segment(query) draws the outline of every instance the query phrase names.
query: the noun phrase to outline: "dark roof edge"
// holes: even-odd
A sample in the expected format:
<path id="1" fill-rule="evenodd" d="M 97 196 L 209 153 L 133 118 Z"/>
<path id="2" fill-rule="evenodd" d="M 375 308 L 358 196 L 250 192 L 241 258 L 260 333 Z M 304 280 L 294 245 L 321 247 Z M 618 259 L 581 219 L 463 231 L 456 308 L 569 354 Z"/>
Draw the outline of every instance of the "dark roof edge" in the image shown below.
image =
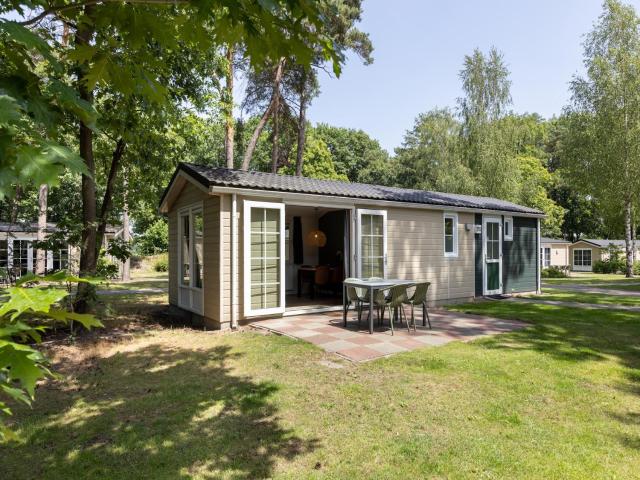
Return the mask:
<path id="1" fill-rule="evenodd" d="M 196 170 L 192 165 L 201 167 L 214 168 L 222 168 L 205 165 L 201 165 L 184 162 L 179 162 L 175 171 L 168 185 L 165 189 L 159 203 L 159 207 L 161 207 L 172 185 L 179 173 L 181 171 L 206 188 L 213 186 L 217 186 L 225 188 L 234 189 L 291 193 L 296 193 L 302 195 L 314 195 L 341 198 L 348 198 L 386 202 L 411 205 L 430 205 L 436 207 L 450 207 L 461 210 L 503 212 L 517 215 L 535 217 L 544 217 L 544 212 L 530 207 L 520 206 L 523 208 L 529 208 L 532 212 L 523 212 L 519 210 L 506 207 L 500 208 L 482 207 L 478 206 L 474 207 L 461 207 L 453 204 L 449 205 L 443 204 L 397 200 L 382 200 L 371 198 L 339 195 L 328 193 L 318 193 L 296 192 L 275 188 L 247 186 L 238 187 L 238 186 L 227 185 L 223 182 L 216 182 L 206 177 Z M 336 179 L 335 182 L 346 183 L 351 182 L 342 182 Z M 492 199 L 494 197 L 479 197 Z M 444 192 L 434 192 L 436 193 L 445 194 Z"/>

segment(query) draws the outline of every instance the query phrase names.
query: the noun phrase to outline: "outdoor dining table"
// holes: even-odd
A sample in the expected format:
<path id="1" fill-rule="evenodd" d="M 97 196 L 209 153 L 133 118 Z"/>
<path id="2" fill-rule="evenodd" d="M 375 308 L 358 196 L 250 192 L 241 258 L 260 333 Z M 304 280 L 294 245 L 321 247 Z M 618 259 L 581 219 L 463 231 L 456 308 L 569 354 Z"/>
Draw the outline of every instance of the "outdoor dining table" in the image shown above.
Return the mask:
<path id="1" fill-rule="evenodd" d="M 406 285 L 407 287 L 415 285 L 415 281 L 400 279 L 377 279 L 373 280 L 363 279 L 353 279 L 343 281 L 343 319 L 345 327 L 347 323 L 347 315 L 346 306 L 347 299 L 346 288 L 349 286 L 367 289 L 369 293 L 369 333 L 373 335 L 373 306 L 374 292 L 376 291 L 388 289 L 396 285 Z"/>

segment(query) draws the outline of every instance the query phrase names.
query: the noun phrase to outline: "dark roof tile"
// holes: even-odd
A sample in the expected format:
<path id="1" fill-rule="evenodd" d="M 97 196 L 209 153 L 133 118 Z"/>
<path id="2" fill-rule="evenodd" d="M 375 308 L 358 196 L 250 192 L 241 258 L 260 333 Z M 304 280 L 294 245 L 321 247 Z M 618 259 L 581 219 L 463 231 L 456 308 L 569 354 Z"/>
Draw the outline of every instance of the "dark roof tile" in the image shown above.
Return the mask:
<path id="1" fill-rule="evenodd" d="M 429 191 L 399 188 L 332 180 L 323 180 L 305 177 L 292 176 L 252 171 L 244 171 L 186 163 L 180 163 L 178 167 L 190 175 L 196 180 L 206 187 L 215 186 L 325 195 L 364 199 L 435 205 L 439 206 L 491 210 L 528 214 L 544 215 L 538 210 L 495 198 L 443 193 Z"/>

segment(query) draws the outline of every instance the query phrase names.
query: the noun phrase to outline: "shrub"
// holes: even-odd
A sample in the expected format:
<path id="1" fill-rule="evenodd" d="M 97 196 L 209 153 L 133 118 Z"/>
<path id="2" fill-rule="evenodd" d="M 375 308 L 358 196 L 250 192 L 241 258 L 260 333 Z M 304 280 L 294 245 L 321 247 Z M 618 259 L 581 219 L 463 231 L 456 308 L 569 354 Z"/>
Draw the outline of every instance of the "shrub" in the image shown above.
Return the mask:
<path id="1" fill-rule="evenodd" d="M 118 266 L 108 260 L 104 256 L 100 256 L 97 263 L 96 271 L 97 275 L 106 279 L 114 279 L 118 277 L 119 271 Z"/>
<path id="2" fill-rule="evenodd" d="M 168 270 L 168 259 L 167 255 L 162 255 L 154 262 L 153 266 L 153 270 L 157 272 L 167 272 Z"/>
<path id="3" fill-rule="evenodd" d="M 607 274 L 617 273 L 623 269 L 624 265 L 617 260 L 599 260 L 594 263 L 592 269 L 594 273 L 598 273 Z"/>
<path id="4" fill-rule="evenodd" d="M 566 278 L 567 276 L 565 269 L 557 266 L 551 266 L 546 268 L 541 271 L 541 278 Z"/>
<path id="5" fill-rule="evenodd" d="M 152 224 L 148 228 L 143 234 L 136 238 L 135 244 L 137 252 L 143 255 L 152 255 L 168 251 L 168 226 L 166 220 L 162 219 L 158 219 Z"/>
<path id="6" fill-rule="evenodd" d="M 635 261 L 633 265 L 633 274 L 636 275 L 640 275 L 640 261 Z"/>

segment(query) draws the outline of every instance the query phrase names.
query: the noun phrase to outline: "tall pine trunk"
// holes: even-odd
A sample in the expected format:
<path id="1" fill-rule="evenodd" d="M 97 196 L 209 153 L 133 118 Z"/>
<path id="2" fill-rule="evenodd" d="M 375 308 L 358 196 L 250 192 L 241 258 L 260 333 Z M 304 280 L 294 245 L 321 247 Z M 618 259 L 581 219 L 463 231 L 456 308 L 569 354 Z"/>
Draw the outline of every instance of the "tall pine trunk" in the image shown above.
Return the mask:
<path id="1" fill-rule="evenodd" d="M 304 157 L 304 151 L 306 140 L 306 116 L 307 100 L 305 92 L 306 90 L 306 74 L 305 72 L 301 84 L 299 109 L 298 122 L 298 133 L 296 159 L 296 176 L 302 176 L 303 163 Z"/>
<path id="2" fill-rule="evenodd" d="M 278 90 L 275 97 L 272 115 L 273 117 L 272 152 L 272 158 L 271 173 L 277 173 L 279 156 L 279 134 L 280 106 L 280 94 Z"/>
<path id="3" fill-rule="evenodd" d="M 39 188 L 38 204 L 39 210 L 37 236 L 37 241 L 42 242 L 45 240 L 47 223 L 47 208 L 48 204 L 47 200 L 48 194 L 48 186 L 45 184 L 41 184 Z M 38 247 L 36 254 L 36 272 L 38 275 L 42 275 L 46 273 L 46 250 Z"/>
<path id="4" fill-rule="evenodd" d="M 633 251 L 632 228 L 632 203 L 630 199 L 626 197 L 624 208 L 625 237 L 626 257 L 626 277 L 630 278 L 633 277 Z"/>
<path id="5" fill-rule="evenodd" d="M 269 105 L 263 114 L 251 137 L 246 149 L 242 164 L 242 170 L 248 170 L 250 166 L 250 163 L 260 135 L 269 117 L 274 111 L 274 104 L 279 97 L 280 84 L 282 79 L 285 59 L 281 58 L 274 71 L 274 75 L 272 87 L 272 96 Z"/>
<path id="6" fill-rule="evenodd" d="M 234 128 L 233 105 L 234 64 L 233 66 L 234 54 L 234 49 L 233 45 L 228 45 L 226 56 L 228 62 L 226 74 L 225 97 L 224 106 L 225 104 L 225 146 L 226 164 L 227 168 L 234 168 Z"/>

